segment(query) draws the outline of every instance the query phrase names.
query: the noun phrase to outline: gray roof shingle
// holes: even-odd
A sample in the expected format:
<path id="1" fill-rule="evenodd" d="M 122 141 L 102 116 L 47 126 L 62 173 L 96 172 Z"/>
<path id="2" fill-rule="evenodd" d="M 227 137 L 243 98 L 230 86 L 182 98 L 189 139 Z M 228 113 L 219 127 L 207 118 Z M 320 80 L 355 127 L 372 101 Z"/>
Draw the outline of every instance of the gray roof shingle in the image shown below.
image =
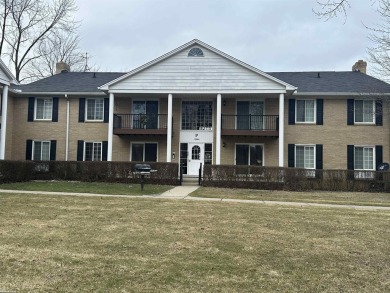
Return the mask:
<path id="1" fill-rule="evenodd" d="M 331 72 L 269 72 L 268 74 L 276 78 L 292 85 L 298 88 L 297 93 L 303 93 L 307 92 L 326 93 L 332 92 L 339 93 L 390 93 L 390 84 L 365 74 L 358 72 L 347 71 L 337 72 Z M 27 93 L 42 92 L 61 92 L 65 93 L 80 92 L 100 93 L 98 87 L 107 83 L 127 73 L 124 72 L 69 72 L 55 75 L 26 85 L 14 86 L 11 88 L 20 90 Z"/>
<path id="2" fill-rule="evenodd" d="M 66 93 L 77 92 L 94 92 L 98 93 L 101 92 L 98 87 L 125 74 L 126 73 L 112 72 L 67 72 L 54 75 L 28 84 L 17 86 L 11 87 L 14 89 L 22 90 L 22 92 L 62 92 Z"/>

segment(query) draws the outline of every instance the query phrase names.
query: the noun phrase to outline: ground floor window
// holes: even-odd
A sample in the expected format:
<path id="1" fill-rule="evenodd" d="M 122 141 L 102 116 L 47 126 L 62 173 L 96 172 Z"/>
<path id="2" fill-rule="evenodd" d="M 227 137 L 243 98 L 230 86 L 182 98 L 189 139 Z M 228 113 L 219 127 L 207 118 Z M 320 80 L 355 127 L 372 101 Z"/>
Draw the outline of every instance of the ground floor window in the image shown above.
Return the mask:
<path id="1" fill-rule="evenodd" d="M 374 147 L 370 147 L 356 146 L 354 150 L 354 165 L 356 170 L 375 170 L 374 157 L 375 152 L 374 151 Z"/>
<path id="2" fill-rule="evenodd" d="M 32 160 L 41 161 L 46 161 L 50 160 L 50 141 L 33 141 L 33 155 Z"/>
<path id="3" fill-rule="evenodd" d="M 236 144 L 236 165 L 255 165 L 262 166 L 263 164 L 263 145 L 249 144 Z"/>
<path id="4" fill-rule="evenodd" d="M 132 143 L 131 146 L 131 161 L 156 162 L 157 160 L 157 143 L 140 143 L 136 142 L 138 143 Z"/>
<path id="5" fill-rule="evenodd" d="M 84 153 L 84 161 L 102 161 L 102 143 L 100 142 L 85 142 Z"/>
<path id="6" fill-rule="evenodd" d="M 205 144 L 204 164 L 206 165 L 207 164 L 212 164 L 212 144 Z"/>
<path id="7" fill-rule="evenodd" d="M 297 168 L 314 169 L 316 168 L 315 163 L 315 157 L 316 159 L 315 152 L 315 146 L 313 145 L 296 145 L 295 148 L 295 167 Z"/>

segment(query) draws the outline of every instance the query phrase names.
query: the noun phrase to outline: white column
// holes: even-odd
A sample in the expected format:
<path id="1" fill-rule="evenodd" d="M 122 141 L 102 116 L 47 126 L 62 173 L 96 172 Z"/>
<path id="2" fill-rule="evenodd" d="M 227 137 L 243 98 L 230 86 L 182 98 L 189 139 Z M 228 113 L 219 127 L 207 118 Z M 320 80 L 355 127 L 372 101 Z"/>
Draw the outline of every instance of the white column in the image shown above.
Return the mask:
<path id="1" fill-rule="evenodd" d="M 67 95 L 65 95 L 66 101 L 66 134 L 65 151 L 65 161 L 68 161 L 69 149 L 69 132 L 70 114 L 70 110 L 69 99 Z"/>
<path id="2" fill-rule="evenodd" d="M 222 115 L 221 111 L 222 101 L 221 94 L 218 94 L 217 97 L 217 112 L 216 119 L 217 117 L 216 126 L 216 165 L 220 165 L 221 157 L 221 121 Z"/>
<path id="3" fill-rule="evenodd" d="M 284 165 L 284 94 L 280 94 L 279 99 L 279 167 L 283 167 Z"/>
<path id="4" fill-rule="evenodd" d="M 2 100 L 2 109 L 1 128 L 0 147 L 0 160 L 4 160 L 5 158 L 5 154 L 6 136 L 7 116 L 8 96 L 8 86 L 4 85 L 3 89 Z"/>
<path id="5" fill-rule="evenodd" d="M 172 143 L 172 114 L 173 116 L 172 107 L 172 94 L 169 94 L 168 97 L 168 104 L 167 123 L 167 155 L 166 160 L 167 162 L 171 162 Z"/>
<path id="6" fill-rule="evenodd" d="M 107 157 L 107 161 L 112 161 L 112 157 L 113 141 L 113 122 L 114 114 L 113 116 L 114 108 L 114 95 L 115 94 L 111 93 L 109 95 L 109 114 L 108 133 L 108 144 Z"/>

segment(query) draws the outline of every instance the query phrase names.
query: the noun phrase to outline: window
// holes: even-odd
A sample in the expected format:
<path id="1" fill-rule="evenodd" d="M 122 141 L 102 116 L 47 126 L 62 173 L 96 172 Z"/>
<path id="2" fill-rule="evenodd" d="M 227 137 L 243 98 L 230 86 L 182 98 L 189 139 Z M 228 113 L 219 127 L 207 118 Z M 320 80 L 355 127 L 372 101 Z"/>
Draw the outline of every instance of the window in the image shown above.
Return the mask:
<path id="1" fill-rule="evenodd" d="M 355 100 L 355 108 L 354 106 L 355 112 L 355 123 L 375 123 L 375 104 L 373 100 Z"/>
<path id="2" fill-rule="evenodd" d="M 296 145 L 295 148 L 295 167 L 297 168 L 314 169 L 316 168 L 315 163 L 315 155 L 316 151 L 315 150 L 315 146 L 305 145 Z"/>
<path id="3" fill-rule="evenodd" d="M 249 144 L 237 144 L 236 147 L 236 165 L 252 165 L 263 166 L 263 146 L 261 145 Z"/>
<path id="4" fill-rule="evenodd" d="M 35 120 L 52 120 L 53 101 L 52 98 L 36 98 L 35 103 Z"/>
<path id="5" fill-rule="evenodd" d="M 355 147 L 354 152 L 354 166 L 355 170 L 375 170 L 374 157 L 375 153 L 374 151 L 374 147 L 363 147 L 358 146 L 360 147 Z"/>
<path id="6" fill-rule="evenodd" d="M 132 113 L 133 115 L 133 129 L 158 129 L 158 101 L 133 101 Z"/>
<path id="7" fill-rule="evenodd" d="M 103 121 L 104 115 L 104 99 L 102 98 L 95 98 L 93 99 L 87 99 L 86 102 L 86 115 L 87 121 Z"/>
<path id="8" fill-rule="evenodd" d="M 206 101 L 182 101 L 182 130 L 212 130 L 212 102 Z"/>
<path id="9" fill-rule="evenodd" d="M 188 56 L 189 57 L 204 57 L 204 53 L 203 52 L 200 48 L 196 47 L 194 48 L 193 48 L 189 51 Z"/>
<path id="10" fill-rule="evenodd" d="M 205 166 L 207 164 L 212 164 L 212 144 L 205 144 L 205 151 L 204 158 L 204 162 Z"/>
<path id="11" fill-rule="evenodd" d="M 237 101 L 237 119 L 236 121 L 237 125 L 237 129 L 242 130 L 263 130 L 263 121 L 264 101 Z"/>
<path id="12" fill-rule="evenodd" d="M 131 161 L 146 162 L 156 162 L 157 160 L 157 143 L 132 143 L 131 146 Z"/>
<path id="13" fill-rule="evenodd" d="M 100 142 L 85 142 L 84 153 L 84 161 L 102 161 L 102 143 Z"/>
<path id="14" fill-rule="evenodd" d="M 33 153 L 32 160 L 39 161 L 46 161 L 50 160 L 50 141 L 33 141 L 33 148 L 32 155 Z"/>
<path id="15" fill-rule="evenodd" d="M 316 111 L 315 106 L 315 100 L 297 100 L 296 103 L 296 122 L 299 123 L 315 123 L 315 119 L 316 119 L 315 115 Z"/>

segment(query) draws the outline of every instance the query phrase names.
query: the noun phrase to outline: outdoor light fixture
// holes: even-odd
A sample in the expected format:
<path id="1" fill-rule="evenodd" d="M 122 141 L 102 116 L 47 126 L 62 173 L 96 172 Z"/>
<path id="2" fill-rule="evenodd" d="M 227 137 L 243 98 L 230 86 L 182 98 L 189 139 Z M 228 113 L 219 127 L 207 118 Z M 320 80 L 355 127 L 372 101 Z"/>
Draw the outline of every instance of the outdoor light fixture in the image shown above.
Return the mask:
<path id="1" fill-rule="evenodd" d="M 226 100 L 223 100 L 223 106 L 226 106 Z"/>
<path id="2" fill-rule="evenodd" d="M 222 145 L 225 149 L 226 146 L 226 143 L 224 141 Z"/>

